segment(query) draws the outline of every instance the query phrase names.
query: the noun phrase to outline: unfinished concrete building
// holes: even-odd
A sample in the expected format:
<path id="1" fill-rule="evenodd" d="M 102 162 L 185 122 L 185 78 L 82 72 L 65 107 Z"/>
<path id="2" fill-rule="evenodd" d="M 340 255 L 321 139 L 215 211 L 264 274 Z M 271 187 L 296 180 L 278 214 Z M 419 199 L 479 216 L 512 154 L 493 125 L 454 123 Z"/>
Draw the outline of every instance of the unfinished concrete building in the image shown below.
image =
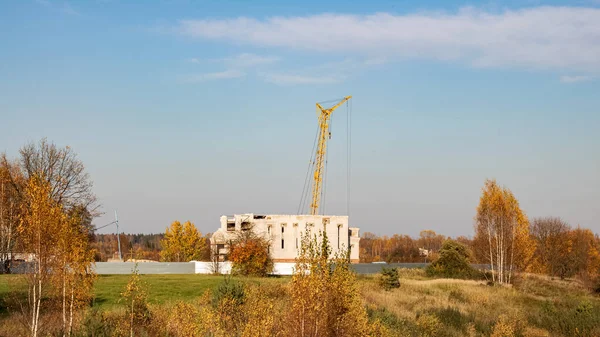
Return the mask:
<path id="1" fill-rule="evenodd" d="M 220 227 L 212 236 L 210 240 L 213 253 L 218 255 L 220 260 L 224 260 L 228 252 L 228 244 L 237 237 L 240 232 L 250 230 L 270 241 L 270 254 L 275 262 L 294 262 L 300 251 L 301 239 L 306 230 L 316 234 L 320 230 L 324 230 L 330 242 L 330 246 L 333 254 L 350 248 L 350 258 L 352 263 L 359 263 L 359 228 L 348 228 L 348 216 L 302 215 L 257 215 L 251 214 L 238 214 L 231 216 L 220 216 Z"/>

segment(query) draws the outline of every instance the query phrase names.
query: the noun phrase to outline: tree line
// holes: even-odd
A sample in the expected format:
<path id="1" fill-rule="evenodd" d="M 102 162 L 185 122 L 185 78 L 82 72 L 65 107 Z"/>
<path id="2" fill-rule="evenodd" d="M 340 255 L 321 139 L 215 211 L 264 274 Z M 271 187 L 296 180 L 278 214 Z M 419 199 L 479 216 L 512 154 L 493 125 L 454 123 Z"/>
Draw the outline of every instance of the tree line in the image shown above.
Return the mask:
<path id="1" fill-rule="evenodd" d="M 490 266 L 492 281 L 500 283 L 511 283 L 514 274 L 518 272 L 530 272 L 563 278 L 576 276 L 585 282 L 597 280 L 600 273 L 600 236 L 589 229 L 578 226 L 574 227 L 560 218 L 551 216 L 529 219 L 510 189 L 501 186 L 494 180 L 487 180 L 484 184 L 479 204 L 475 211 L 474 238 L 460 236 L 452 239 L 465 247 L 465 253 L 471 263 L 486 264 Z M 360 243 L 360 260 L 367 263 L 376 261 L 395 262 L 430 262 L 438 259 L 440 250 L 444 243 L 452 238 L 436 233 L 430 230 L 423 230 L 417 239 L 406 235 L 380 236 L 367 232 L 362 235 Z"/>
<path id="2" fill-rule="evenodd" d="M 19 308 L 19 313 L 31 336 L 39 335 L 43 317 L 50 312 L 55 313 L 54 322 L 61 322 L 60 331 L 63 336 L 71 335 L 76 317 L 81 310 L 88 305 L 95 277 L 92 267 L 94 259 L 93 250 L 90 245 L 93 229 L 91 222 L 97 211 L 98 205 L 92 189 L 92 182 L 82 163 L 70 147 L 60 148 L 43 138 L 39 143 L 31 143 L 21 148 L 17 158 L 11 159 L 5 154 L 0 155 L 0 245 L 0 256 L 3 272 L 10 272 L 13 267 L 15 252 L 30 254 L 31 261 L 21 266 L 25 272 L 22 281 L 26 288 L 26 296 L 13 296 L 13 305 Z"/>

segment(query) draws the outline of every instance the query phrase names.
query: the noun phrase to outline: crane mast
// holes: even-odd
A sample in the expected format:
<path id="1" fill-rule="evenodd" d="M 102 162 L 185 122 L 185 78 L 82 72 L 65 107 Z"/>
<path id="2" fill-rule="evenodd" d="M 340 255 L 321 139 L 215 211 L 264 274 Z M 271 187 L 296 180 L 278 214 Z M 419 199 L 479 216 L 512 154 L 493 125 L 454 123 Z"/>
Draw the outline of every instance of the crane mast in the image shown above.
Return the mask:
<path id="1" fill-rule="evenodd" d="M 346 96 L 341 101 L 329 108 L 325 108 L 318 103 L 316 103 L 316 107 L 318 116 L 319 129 L 317 151 L 315 157 L 315 162 L 313 180 L 312 197 L 312 201 L 310 205 L 311 215 L 318 215 L 320 204 L 324 164 L 325 164 L 325 156 L 327 148 L 327 140 L 331 137 L 329 130 L 331 115 L 333 111 L 352 98 L 352 96 Z"/>

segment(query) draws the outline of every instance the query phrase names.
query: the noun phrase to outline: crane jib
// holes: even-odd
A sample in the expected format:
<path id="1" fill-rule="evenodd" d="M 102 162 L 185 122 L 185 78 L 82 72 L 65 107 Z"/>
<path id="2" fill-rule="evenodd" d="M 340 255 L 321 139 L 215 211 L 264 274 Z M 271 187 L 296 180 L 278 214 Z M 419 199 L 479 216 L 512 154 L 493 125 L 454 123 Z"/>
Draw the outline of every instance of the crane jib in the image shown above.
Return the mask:
<path id="1" fill-rule="evenodd" d="M 317 215 L 319 210 L 323 175 L 323 167 L 325 163 L 325 157 L 327 146 L 327 140 L 331 138 L 331 134 L 329 131 L 329 119 L 333 111 L 352 98 L 352 96 L 346 96 L 333 106 L 327 109 L 323 108 L 320 103 L 316 103 L 317 111 L 319 115 L 319 131 L 318 144 L 315 159 L 315 165 L 313 178 L 312 201 L 310 205 L 311 211 L 311 215 Z"/>

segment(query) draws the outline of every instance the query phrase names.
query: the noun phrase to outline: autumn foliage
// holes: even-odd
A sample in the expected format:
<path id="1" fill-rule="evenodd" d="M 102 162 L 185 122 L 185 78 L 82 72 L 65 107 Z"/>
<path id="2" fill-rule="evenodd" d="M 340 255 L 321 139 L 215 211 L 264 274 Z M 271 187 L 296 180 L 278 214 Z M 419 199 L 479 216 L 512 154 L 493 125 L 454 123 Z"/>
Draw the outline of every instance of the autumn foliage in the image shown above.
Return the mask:
<path id="1" fill-rule="evenodd" d="M 273 262 L 269 252 L 270 243 L 265 239 L 255 234 L 251 231 L 246 231 L 240 233 L 236 239 L 231 242 L 229 249 L 228 259 L 232 262 L 232 273 L 245 276 L 266 276 L 273 270 Z"/>
<path id="2" fill-rule="evenodd" d="M 164 238 L 161 240 L 162 250 L 160 253 L 161 261 L 170 262 L 186 262 L 194 260 L 201 260 L 206 258 L 206 249 L 207 245 L 206 240 L 197 229 L 194 224 L 189 221 L 186 222 L 182 225 L 179 221 L 174 221 L 166 230 Z"/>
<path id="3" fill-rule="evenodd" d="M 296 263 L 295 270 L 290 286 L 291 306 L 288 319 L 289 329 L 285 335 L 302 337 L 317 336 L 379 336 L 386 332 L 378 325 L 369 323 L 366 311 L 362 303 L 354 272 L 350 271 L 348 255 L 342 253 L 331 257 L 327 236 L 321 233 L 313 236 L 308 231 L 302 238 L 301 251 Z"/>
<path id="4" fill-rule="evenodd" d="M 498 185 L 495 180 L 486 180 L 477 210 L 474 243 L 479 259 L 489 264 L 491 268 L 493 281 L 500 283 L 510 283 L 514 273 L 518 271 L 524 271 L 529 265 L 535 249 L 535 243 L 532 239 L 529 232 L 529 222 L 524 212 L 520 209 L 518 201 L 509 189 Z"/>

